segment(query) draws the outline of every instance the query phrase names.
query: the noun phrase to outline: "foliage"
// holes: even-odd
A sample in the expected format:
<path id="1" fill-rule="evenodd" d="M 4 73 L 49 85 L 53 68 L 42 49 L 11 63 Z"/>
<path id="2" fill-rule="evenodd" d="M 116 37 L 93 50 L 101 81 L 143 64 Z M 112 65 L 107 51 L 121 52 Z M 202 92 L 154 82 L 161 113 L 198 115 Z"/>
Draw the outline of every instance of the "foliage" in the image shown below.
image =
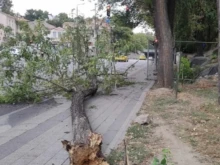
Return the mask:
<path id="1" fill-rule="evenodd" d="M 47 37 L 48 31 L 40 21 L 38 21 L 38 25 L 32 31 L 25 22 L 21 23 L 21 32 L 15 36 L 11 33 L 10 29 L 4 28 L 8 40 L 2 45 L 3 49 L 0 53 L 0 62 L 2 67 L 0 80 L 1 98 L 4 96 L 3 102 L 35 101 L 41 99 L 42 96 L 49 96 L 55 94 L 66 94 L 74 89 L 79 90 L 89 88 L 97 83 L 97 78 L 104 79 L 98 75 L 104 75 L 109 73 L 109 65 L 104 65 L 102 59 L 106 59 L 108 62 L 108 51 L 99 57 L 97 56 L 94 57 L 90 56 L 89 41 L 92 33 L 90 29 L 88 29 L 83 21 L 79 22 L 77 27 L 69 27 L 66 32 L 62 37 L 60 43 L 55 44 Z M 105 45 L 101 45 L 104 46 L 99 48 L 102 52 L 106 49 Z M 12 51 L 12 48 L 18 51 L 16 54 Z"/>
<path id="2" fill-rule="evenodd" d="M 217 33 L 218 35 L 217 14 L 217 8 L 216 1 L 198 0 L 185 0 L 184 2 L 182 1 L 177 1 L 175 17 L 176 17 L 175 22 L 175 36 L 177 40 L 185 40 L 190 41 L 188 40 L 197 41 L 195 40 L 204 41 L 208 41 L 212 42 L 216 41 Z M 196 49 L 191 49 L 193 44 L 189 44 L 181 43 L 181 47 L 184 52 L 191 52 L 191 53 L 196 51 Z M 206 50 L 210 48 L 212 44 L 208 44 L 206 48 Z M 176 46 L 180 47 L 180 43 Z M 198 44 L 197 47 L 199 46 Z"/>
<path id="3" fill-rule="evenodd" d="M 190 66 L 190 63 L 188 59 L 184 57 L 181 57 L 181 61 L 179 75 L 180 79 L 193 79 L 193 70 Z"/>
<path id="4" fill-rule="evenodd" d="M 131 51 L 134 52 L 139 51 L 137 50 L 142 51 L 143 51 L 143 49 L 147 48 L 148 40 L 147 42 L 148 36 L 145 35 L 147 34 L 141 33 L 136 33 L 138 34 L 133 34 L 132 36 L 132 40 Z"/>
<path id="5" fill-rule="evenodd" d="M 99 2 L 102 6 L 104 2 L 105 3 L 109 3 L 112 4 L 112 21 L 116 23 L 116 25 L 124 27 L 133 28 L 137 27 L 139 25 L 147 23 L 149 26 L 153 26 L 153 5 L 152 0 L 137 0 L 133 1 L 133 0 L 128 1 L 120 0 L 108 0 L 110 1 L 99 0 Z M 126 12 L 126 6 L 130 7 L 128 12 Z M 124 9 L 122 11 L 121 9 L 122 5 Z M 121 6 L 120 7 L 120 8 L 117 7 Z"/>
<path id="6" fill-rule="evenodd" d="M 212 42 L 216 41 L 218 35 L 217 14 L 217 8 L 216 1 L 198 0 L 186 0 L 184 1 L 176 1 L 176 6 L 174 16 L 175 17 L 174 22 L 174 35 L 176 40 L 189 41 L 208 41 Z M 130 1 L 114 0 L 110 0 L 109 3 L 113 4 L 114 11 L 113 12 L 112 21 L 116 24 L 120 26 L 126 26 L 130 28 L 134 28 L 138 25 L 147 24 L 152 27 L 154 26 L 153 15 L 154 17 L 154 9 L 152 0 L 143 0 L 145 1 L 140 0 Z M 195 45 L 190 43 L 177 43 L 176 45 L 181 51 L 189 53 L 193 53 L 197 51 L 202 47 L 202 44 Z M 127 4 L 130 9 L 129 16 L 126 15 L 125 9 L 121 10 L 122 5 L 124 8 Z M 210 49 L 213 44 L 207 44 L 205 50 Z M 105 1 L 101 0 L 99 1 L 103 3 Z M 118 10 L 118 5 L 120 7 Z"/>
<path id="7" fill-rule="evenodd" d="M 181 62 L 180 67 L 179 76 L 181 80 L 182 81 L 187 80 L 191 80 L 193 81 L 199 73 L 200 73 L 201 69 L 200 67 L 195 67 L 191 68 L 190 65 L 190 61 L 186 58 L 185 57 L 181 57 Z"/>
<path id="8" fill-rule="evenodd" d="M 7 14 L 13 15 L 12 9 L 13 5 L 12 0 L 3 0 L 2 4 L 1 11 Z"/>
<path id="9" fill-rule="evenodd" d="M 51 20 L 46 21 L 48 22 L 48 23 L 53 25 L 57 27 L 62 27 L 63 23 L 66 22 L 73 22 L 74 21 L 71 17 L 70 19 L 66 13 L 60 13 Z"/>
<path id="10" fill-rule="evenodd" d="M 130 53 L 132 42 L 132 34 L 133 34 L 131 29 L 126 27 L 123 27 L 117 26 L 113 28 L 112 31 L 113 40 L 112 40 L 114 47 L 114 52 L 119 53 L 119 52 L 121 53 L 125 53 L 123 54 L 127 55 L 129 51 Z"/>
<path id="11" fill-rule="evenodd" d="M 39 20 L 47 20 L 49 17 L 49 13 L 46 11 L 31 9 L 30 9 L 26 11 L 24 18 L 30 21 Z"/>
<path id="12" fill-rule="evenodd" d="M 170 151 L 167 149 L 163 149 L 162 153 L 163 151 L 163 157 L 161 161 L 157 158 L 155 157 L 152 163 L 152 165 L 167 165 L 167 159 L 170 154 Z"/>

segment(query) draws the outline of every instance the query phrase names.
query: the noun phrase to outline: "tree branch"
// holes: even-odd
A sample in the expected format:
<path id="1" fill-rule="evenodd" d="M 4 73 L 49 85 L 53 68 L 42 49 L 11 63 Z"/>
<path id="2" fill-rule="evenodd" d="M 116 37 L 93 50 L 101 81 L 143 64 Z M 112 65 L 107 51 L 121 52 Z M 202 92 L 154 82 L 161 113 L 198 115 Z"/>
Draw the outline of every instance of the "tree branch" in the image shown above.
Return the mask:
<path id="1" fill-rule="evenodd" d="M 43 80 L 52 84 L 62 89 L 67 92 L 72 92 L 76 90 L 74 89 L 69 89 L 62 86 L 52 81 L 45 78 L 44 78 L 37 76 L 32 76 L 38 79 Z"/>

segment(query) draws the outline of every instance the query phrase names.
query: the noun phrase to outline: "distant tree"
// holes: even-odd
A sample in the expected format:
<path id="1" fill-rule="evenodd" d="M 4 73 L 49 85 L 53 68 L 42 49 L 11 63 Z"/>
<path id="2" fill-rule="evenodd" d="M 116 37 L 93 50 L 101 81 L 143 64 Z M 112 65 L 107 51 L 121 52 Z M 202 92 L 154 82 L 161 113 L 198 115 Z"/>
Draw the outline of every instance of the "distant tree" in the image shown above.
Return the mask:
<path id="1" fill-rule="evenodd" d="M 6 13 L 7 14 L 13 15 L 13 13 L 11 9 L 13 6 L 13 4 L 11 0 L 3 0 L 2 3 L 2 7 L 1 8 L 2 12 Z"/>
<path id="2" fill-rule="evenodd" d="M 26 11 L 25 16 L 24 18 L 30 21 L 39 20 L 37 19 L 46 20 L 50 17 L 48 17 L 49 13 L 46 11 L 31 9 L 30 9 Z"/>
<path id="3" fill-rule="evenodd" d="M 70 19 L 66 13 L 61 13 L 59 14 L 52 19 L 53 20 L 49 20 L 47 21 L 48 23 L 53 25 L 57 27 L 62 27 L 63 23 L 66 22 L 72 22 L 73 20 L 71 17 Z"/>
<path id="4" fill-rule="evenodd" d="M 147 39 L 151 39 L 152 41 L 153 37 L 153 36 L 146 35 L 145 33 L 136 33 L 138 34 L 133 34 L 132 36 L 132 40 L 131 51 L 134 52 L 139 51 L 137 50 L 141 51 L 145 48 L 146 48 L 148 43 L 147 40 Z"/>
<path id="5" fill-rule="evenodd" d="M 112 42 L 114 46 L 114 48 L 113 48 L 115 53 L 120 53 L 118 52 L 126 54 L 130 51 L 131 46 L 131 42 L 132 36 L 133 33 L 131 29 L 127 27 L 115 26 L 117 27 L 112 28 Z"/>

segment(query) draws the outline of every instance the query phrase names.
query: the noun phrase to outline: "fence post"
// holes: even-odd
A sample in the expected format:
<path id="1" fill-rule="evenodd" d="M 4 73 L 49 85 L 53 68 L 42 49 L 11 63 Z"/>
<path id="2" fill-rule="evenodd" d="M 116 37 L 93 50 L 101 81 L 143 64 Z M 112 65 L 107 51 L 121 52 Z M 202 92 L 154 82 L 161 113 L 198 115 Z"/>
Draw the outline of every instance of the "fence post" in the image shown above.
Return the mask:
<path id="1" fill-rule="evenodd" d="M 149 71 L 149 45 L 150 43 L 148 38 L 147 40 L 148 46 L 147 59 L 147 80 L 150 80 L 148 79 Z"/>
<path id="2" fill-rule="evenodd" d="M 181 54 L 180 52 L 179 64 L 177 68 L 176 77 L 176 82 L 175 89 L 176 87 L 175 92 L 175 97 L 177 100 L 178 95 L 178 91 L 179 77 L 180 70 L 181 60 Z"/>

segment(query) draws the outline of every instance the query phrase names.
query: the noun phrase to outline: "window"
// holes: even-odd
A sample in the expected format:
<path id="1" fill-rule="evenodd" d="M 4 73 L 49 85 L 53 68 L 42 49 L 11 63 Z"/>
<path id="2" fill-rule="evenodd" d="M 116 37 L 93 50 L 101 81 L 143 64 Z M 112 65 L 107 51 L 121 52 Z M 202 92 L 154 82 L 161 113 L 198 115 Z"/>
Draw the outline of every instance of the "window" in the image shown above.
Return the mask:
<path id="1" fill-rule="evenodd" d="M 56 33 L 57 32 L 53 32 L 53 38 L 57 38 Z"/>
<path id="2" fill-rule="evenodd" d="M 58 32 L 58 38 L 61 38 L 62 33 L 60 32 Z"/>

